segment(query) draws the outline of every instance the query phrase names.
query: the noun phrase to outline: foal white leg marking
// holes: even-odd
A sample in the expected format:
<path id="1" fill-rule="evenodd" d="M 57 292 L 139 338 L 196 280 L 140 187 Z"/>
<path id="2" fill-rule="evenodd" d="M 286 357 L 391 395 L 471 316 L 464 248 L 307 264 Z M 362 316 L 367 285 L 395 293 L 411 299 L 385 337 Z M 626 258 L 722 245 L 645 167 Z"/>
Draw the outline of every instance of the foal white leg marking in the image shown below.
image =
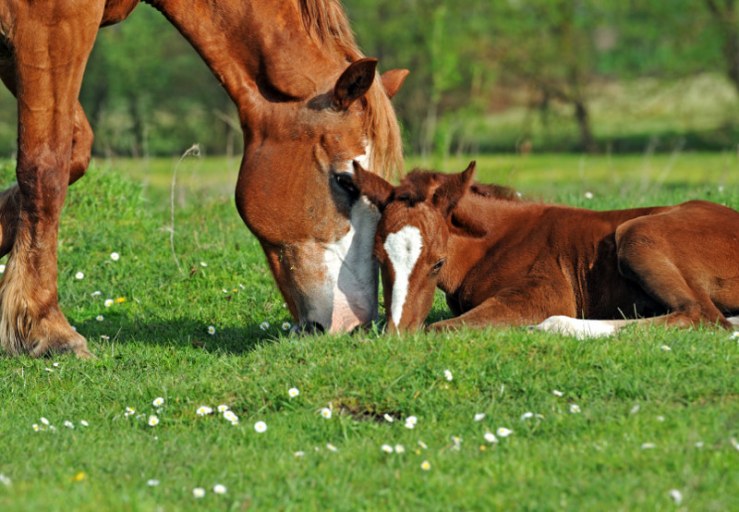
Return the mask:
<path id="1" fill-rule="evenodd" d="M 420 255 L 424 243 L 419 229 L 408 224 L 400 230 L 387 236 L 383 246 L 393 267 L 395 275 L 392 292 L 391 317 L 396 326 L 399 325 L 407 296 L 410 276 Z"/>
<path id="2" fill-rule="evenodd" d="M 617 328 L 606 320 L 593 320 L 579 319 L 560 315 L 550 317 L 545 320 L 536 326 L 538 330 L 557 333 L 565 335 L 573 336 L 581 340 L 592 338 L 604 337 L 612 335 L 616 332 Z"/>

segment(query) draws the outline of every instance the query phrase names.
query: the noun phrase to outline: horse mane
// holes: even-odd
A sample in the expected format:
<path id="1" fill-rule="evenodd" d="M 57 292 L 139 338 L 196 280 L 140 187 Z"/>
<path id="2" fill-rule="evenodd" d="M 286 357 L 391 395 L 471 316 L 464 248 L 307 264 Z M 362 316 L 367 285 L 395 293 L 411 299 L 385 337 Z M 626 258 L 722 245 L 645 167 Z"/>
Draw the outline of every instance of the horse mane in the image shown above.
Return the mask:
<path id="1" fill-rule="evenodd" d="M 365 119 L 365 129 L 373 143 L 370 156 L 370 170 L 387 179 L 399 178 L 403 172 L 402 145 L 399 126 L 391 104 L 379 80 L 376 80 L 375 86 L 370 88 L 365 97 L 366 114 Z M 342 53 L 346 55 L 348 63 L 353 62 L 364 56 L 358 47 L 344 10 L 338 0 L 298 0 L 300 11 L 305 28 L 309 35 L 324 44 L 332 44 Z"/>
<path id="2" fill-rule="evenodd" d="M 430 199 L 447 174 L 436 171 L 431 171 L 415 168 L 409 173 L 395 189 L 393 199 L 405 202 L 410 206 Z M 494 184 L 483 184 L 475 182 L 470 186 L 470 193 L 483 198 L 513 201 L 520 201 L 520 196 L 516 190 L 510 187 Z"/>

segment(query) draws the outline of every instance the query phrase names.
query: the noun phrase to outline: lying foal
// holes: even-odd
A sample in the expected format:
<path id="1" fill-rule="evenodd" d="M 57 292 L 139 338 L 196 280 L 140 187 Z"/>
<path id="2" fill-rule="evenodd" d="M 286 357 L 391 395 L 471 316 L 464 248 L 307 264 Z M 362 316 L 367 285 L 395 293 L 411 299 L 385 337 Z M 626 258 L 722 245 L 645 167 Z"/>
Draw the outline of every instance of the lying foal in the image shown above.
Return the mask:
<path id="1" fill-rule="evenodd" d="M 343 184 L 366 196 L 382 213 L 375 240 L 375 253 L 381 266 L 389 330 L 405 330 L 421 327 L 432 305 L 435 286 L 442 288 L 455 318 L 431 324 L 433 329 L 490 325 L 538 325 L 543 329 L 569 333 L 582 337 L 609 334 L 632 319 L 652 317 L 644 321 L 685 327 L 702 323 L 733 327 L 727 316 L 739 314 L 739 212 L 707 201 L 691 201 L 675 206 L 596 211 L 563 206 L 523 202 L 508 194 L 485 193 L 485 186 L 473 185 L 474 161 L 463 173 L 454 175 L 411 173 L 397 188 L 356 165 L 353 178 L 344 177 Z"/>

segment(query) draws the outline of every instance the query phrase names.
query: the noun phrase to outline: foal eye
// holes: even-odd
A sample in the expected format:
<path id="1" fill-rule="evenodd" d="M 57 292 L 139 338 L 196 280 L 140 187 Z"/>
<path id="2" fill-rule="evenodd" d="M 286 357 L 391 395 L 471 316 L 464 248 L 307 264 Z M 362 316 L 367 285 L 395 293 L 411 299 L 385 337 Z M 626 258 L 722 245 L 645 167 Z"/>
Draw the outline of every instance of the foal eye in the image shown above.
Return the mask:
<path id="1" fill-rule="evenodd" d="M 445 263 L 446 260 L 443 258 L 436 262 L 432 268 L 430 273 L 431 275 L 435 275 L 439 273 Z"/>

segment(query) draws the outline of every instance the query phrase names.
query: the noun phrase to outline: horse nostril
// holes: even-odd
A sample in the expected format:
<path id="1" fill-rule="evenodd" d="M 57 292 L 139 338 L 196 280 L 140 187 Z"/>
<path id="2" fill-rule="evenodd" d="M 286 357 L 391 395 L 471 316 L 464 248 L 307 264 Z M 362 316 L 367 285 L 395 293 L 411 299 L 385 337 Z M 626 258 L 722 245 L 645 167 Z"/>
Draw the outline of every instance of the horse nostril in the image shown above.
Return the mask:
<path id="1" fill-rule="evenodd" d="M 290 330 L 295 334 L 304 335 L 309 335 L 322 334 L 326 331 L 323 325 L 315 321 L 311 321 L 292 326 L 294 327 Z"/>

